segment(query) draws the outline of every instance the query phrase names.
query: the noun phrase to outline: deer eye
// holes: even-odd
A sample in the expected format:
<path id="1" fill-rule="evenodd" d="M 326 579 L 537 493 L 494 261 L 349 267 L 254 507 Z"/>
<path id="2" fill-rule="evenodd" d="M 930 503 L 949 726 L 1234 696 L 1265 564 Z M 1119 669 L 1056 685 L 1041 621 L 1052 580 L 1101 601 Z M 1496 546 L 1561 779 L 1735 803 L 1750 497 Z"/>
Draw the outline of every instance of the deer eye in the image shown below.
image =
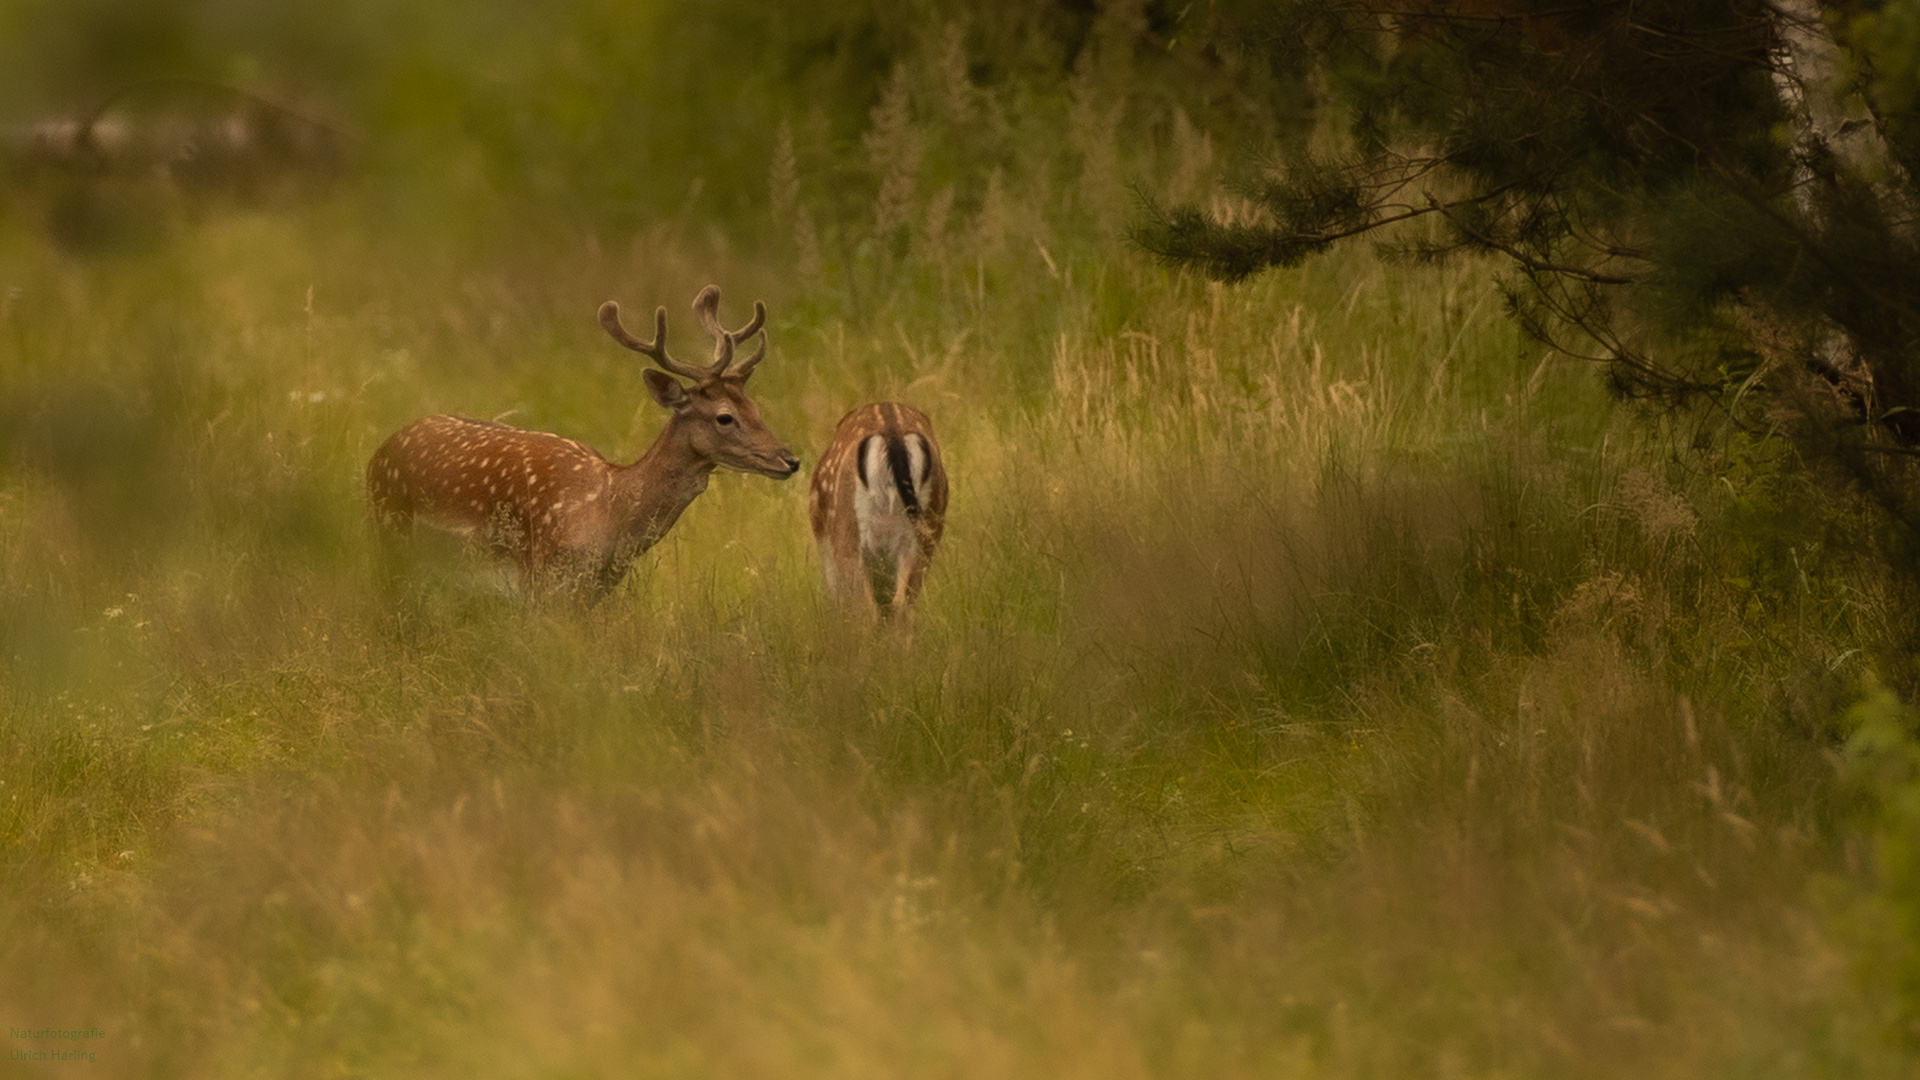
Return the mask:
<path id="1" fill-rule="evenodd" d="M 734 415 L 722 413 L 715 416 L 715 423 L 722 426 L 732 425 L 735 421 Z"/>

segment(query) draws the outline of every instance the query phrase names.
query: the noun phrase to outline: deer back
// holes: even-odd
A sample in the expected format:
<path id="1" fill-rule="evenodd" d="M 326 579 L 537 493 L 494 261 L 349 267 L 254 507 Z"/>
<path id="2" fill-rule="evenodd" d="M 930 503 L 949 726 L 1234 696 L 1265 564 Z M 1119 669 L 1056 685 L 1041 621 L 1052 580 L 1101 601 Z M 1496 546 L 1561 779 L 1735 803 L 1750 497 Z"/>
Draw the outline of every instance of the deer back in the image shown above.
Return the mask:
<path id="1" fill-rule="evenodd" d="M 596 450 L 570 438 L 457 416 L 431 416 L 402 427 L 377 450 L 367 468 L 367 485 L 374 512 L 383 525 L 398 526 L 415 521 L 482 541 L 501 554 L 513 554 L 523 565 L 543 563 L 561 549 L 603 549 L 611 546 L 610 525 L 612 466 Z"/>

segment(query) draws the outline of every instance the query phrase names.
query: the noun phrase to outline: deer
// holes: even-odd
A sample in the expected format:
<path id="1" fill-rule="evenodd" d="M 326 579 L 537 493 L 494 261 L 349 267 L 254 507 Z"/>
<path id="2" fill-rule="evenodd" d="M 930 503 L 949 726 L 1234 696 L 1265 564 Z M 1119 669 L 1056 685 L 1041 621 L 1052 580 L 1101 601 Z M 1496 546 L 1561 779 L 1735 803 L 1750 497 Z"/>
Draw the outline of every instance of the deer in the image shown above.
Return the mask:
<path id="1" fill-rule="evenodd" d="M 943 534 L 948 497 L 948 481 L 930 419 L 918 409 L 896 402 L 879 402 L 855 409 L 840 419 L 831 442 L 819 458 L 809 484 L 809 519 L 829 594 L 842 609 L 865 607 L 882 623 L 901 617 L 910 622 L 914 605 Z"/>
<path id="2" fill-rule="evenodd" d="M 629 465 L 614 465 L 590 446 L 560 435 L 453 415 L 428 416 L 400 428 L 375 451 L 366 468 L 367 491 L 376 529 L 389 548 L 407 535 L 416 521 L 480 547 L 496 561 L 513 563 L 523 596 L 557 589 L 596 603 L 620 584 L 636 559 L 666 535 L 719 468 L 784 480 L 798 473 L 800 462 L 764 422 L 756 403 L 745 395 L 745 383 L 766 354 L 765 305 L 756 300 L 752 319 L 738 330 L 724 330 L 718 316 L 720 289 L 708 284 L 692 303 L 695 318 L 715 342 L 713 360 L 705 366 L 678 361 L 667 350 L 667 309 L 656 310 L 653 341 L 640 342 L 621 323 L 618 304 L 609 299 L 598 311 L 599 323 L 614 340 L 654 361 L 642 374 L 650 397 L 670 415 L 646 453 Z M 735 347 L 758 332 L 757 351 L 736 365 Z"/>

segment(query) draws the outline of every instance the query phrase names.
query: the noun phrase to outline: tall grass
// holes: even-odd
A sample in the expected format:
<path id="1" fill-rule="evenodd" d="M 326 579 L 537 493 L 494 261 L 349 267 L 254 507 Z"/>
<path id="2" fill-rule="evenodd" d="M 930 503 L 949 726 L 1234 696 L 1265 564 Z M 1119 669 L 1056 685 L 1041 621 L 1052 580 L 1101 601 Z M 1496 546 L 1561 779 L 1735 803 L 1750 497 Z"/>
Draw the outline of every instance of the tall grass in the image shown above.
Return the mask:
<path id="1" fill-rule="evenodd" d="M 1127 205 L 1114 171 L 1189 190 L 1214 182 L 1198 130 L 1110 55 L 1088 53 L 1055 98 L 974 83 L 965 30 L 923 34 L 925 62 L 887 69 L 853 144 L 803 115 L 767 144 L 765 219 L 664 218 L 627 245 L 547 233 L 504 256 L 381 238 L 351 198 L 290 213 L 213 214 L 138 252 L 82 259 L 59 254 L 17 215 L 0 238 L 0 385 L 12 436 L 0 500 L 0 1010 L 26 1027 L 103 1028 L 90 1070 L 110 1075 L 1903 1076 L 1896 968 L 1860 977 L 1857 960 L 1903 925 L 1897 856 L 1870 852 L 1853 824 L 1872 799 L 1834 778 L 1848 708 L 1902 617 L 1895 592 L 1828 538 L 1846 522 L 1778 521 L 1769 463 L 1715 464 L 1605 399 L 1592 376 L 1517 339 L 1484 266 L 1405 268 L 1355 251 L 1231 290 L 1160 272 L 1111 239 Z M 769 298 L 775 349 L 752 384 L 772 427 L 810 459 L 847 407 L 897 395 L 933 413 L 954 481 L 950 525 L 910 644 L 841 619 L 818 584 L 799 484 L 722 474 L 612 601 L 586 612 L 521 603 L 457 560 L 386 595 L 372 583 L 358 470 L 387 431 L 429 410 L 505 416 L 634 458 L 660 426 L 631 360 L 591 324 L 600 299 L 680 307 L 709 279 L 735 304 Z M 1875 745 L 1853 751 L 1857 778 L 1901 757 L 1901 710 L 1880 700 Z"/>

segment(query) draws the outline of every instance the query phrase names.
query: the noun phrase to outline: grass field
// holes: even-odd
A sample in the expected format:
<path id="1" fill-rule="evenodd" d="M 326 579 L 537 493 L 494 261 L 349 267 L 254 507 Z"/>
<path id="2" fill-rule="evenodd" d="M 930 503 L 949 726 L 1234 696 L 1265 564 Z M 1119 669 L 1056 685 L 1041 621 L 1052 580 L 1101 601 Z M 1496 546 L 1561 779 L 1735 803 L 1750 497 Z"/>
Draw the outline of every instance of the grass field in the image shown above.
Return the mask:
<path id="1" fill-rule="evenodd" d="M 25 213 L 0 222 L 0 419 L 10 433 L 0 493 L 0 1010 L 11 1025 L 104 1031 L 69 1045 L 14 1036 L 9 1050 L 81 1049 L 91 1061 L 8 1061 L 9 1076 L 1908 1077 L 1915 899 L 1912 717 L 1878 686 L 1911 618 L 1895 580 L 1841 542 L 1855 523 L 1842 501 L 1809 518 L 1775 451 L 1614 403 L 1594 371 L 1525 343 L 1505 320 L 1490 266 L 1386 264 L 1358 248 L 1232 289 L 1156 269 L 1088 211 L 1012 177 L 1002 209 L 952 217 L 925 191 L 899 248 L 820 263 L 805 239 L 755 246 L 692 214 L 619 245 L 549 234 L 521 245 L 432 246 L 370 227 L 350 200 L 196 218 L 133 250 L 80 258 L 49 244 Z M 661 426 L 634 358 L 593 323 L 602 299 L 681 313 L 708 280 L 722 284 L 729 319 L 766 298 L 773 350 L 751 385 L 769 423 L 810 465 L 844 410 L 886 397 L 932 413 L 954 484 L 948 529 L 910 644 L 830 611 L 805 530 L 805 483 L 722 474 L 610 601 L 589 611 L 518 601 L 478 563 L 435 560 L 391 596 L 376 588 L 359 472 L 378 441 L 410 418 L 446 410 L 564 433 L 631 461 Z"/>

